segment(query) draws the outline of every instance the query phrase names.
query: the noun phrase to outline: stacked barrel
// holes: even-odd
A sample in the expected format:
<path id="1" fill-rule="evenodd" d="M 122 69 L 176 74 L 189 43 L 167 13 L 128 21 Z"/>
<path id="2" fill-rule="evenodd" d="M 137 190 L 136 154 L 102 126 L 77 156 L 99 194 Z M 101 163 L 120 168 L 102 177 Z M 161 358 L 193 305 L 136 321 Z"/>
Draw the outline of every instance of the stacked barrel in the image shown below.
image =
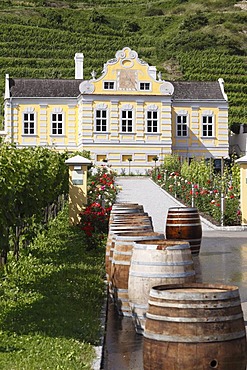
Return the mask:
<path id="1" fill-rule="evenodd" d="M 165 234 L 154 232 L 152 221 L 151 217 L 145 211 L 142 205 L 135 203 L 117 203 L 113 206 L 110 217 L 109 228 L 106 249 L 106 271 L 110 295 L 114 301 L 120 315 L 132 317 L 135 327 L 137 333 L 143 334 L 148 303 L 148 297 L 150 289 L 157 284 L 164 284 L 190 282 L 195 282 L 195 272 L 189 242 L 181 240 L 165 240 Z"/>
<path id="2" fill-rule="evenodd" d="M 136 203 L 116 203 L 111 211 L 106 249 L 106 271 L 110 295 L 114 301 L 119 315 L 132 317 L 136 332 L 144 335 L 143 352 L 143 360 L 144 370 L 211 369 L 231 370 L 235 369 L 244 370 L 246 365 L 246 336 L 243 316 L 238 288 L 234 286 L 225 286 L 217 284 L 197 283 L 193 257 L 199 255 L 201 242 L 202 231 L 199 213 L 196 208 L 180 207 L 169 208 L 164 233 L 158 233 L 154 231 L 151 217 L 144 210 L 143 206 Z"/>

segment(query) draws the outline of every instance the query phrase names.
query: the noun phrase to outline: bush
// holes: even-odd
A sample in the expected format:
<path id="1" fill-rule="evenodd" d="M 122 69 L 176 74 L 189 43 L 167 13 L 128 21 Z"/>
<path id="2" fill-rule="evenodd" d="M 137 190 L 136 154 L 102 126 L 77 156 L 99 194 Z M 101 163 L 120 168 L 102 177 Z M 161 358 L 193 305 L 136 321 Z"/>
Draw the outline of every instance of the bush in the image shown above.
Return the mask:
<path id="1" fill-rule="evenodd" d="M 194 31 L 199 29 L 203 27 L 208 25 L 208 19 L 205 14 L 201 13 L 203 12 L 199 12 L 193 15 L 189 15 L 187 18 L 186 17 L 181 27 L 181 29 L 189 31 Z"/>
<path id="2" fill-rule="evenodd" d="M 170 156 L 168 164 L 160 166 L 157 171 L 153 171 L 152 176 L 161 187 L 178 199 L 187 206 L 192 206 L 192 197 L 194 202 L 194 206 L 202 213 L 214 219 L 215 222 L 219 224 L 221 221 L 221 194 L 224 194 L 224 203 L 225 207 L 224 216 L 224 225 L 239 225 L 241 222 L 241 213 L 239 208 L 240 180 L 240 170 L 238 165 L 233 161 L 227 166 L 225 166 L 223 176 L 214 173 L 213 162 L 204 160 L 198 161 L 194 160 L 189 164 L 185 160 L 179 171 L 178 156 Z"/>
<path id="3" fill-rule="evenodd" d="M 90 250 L 96 248 L 105 237 L 108 231 L 109 218 L 112 204 L 115 202 L 118 189 L 115 185 L 115 173 L 107 165 L 92 169 L 94 173 L 89 176 L 88 183 L 88 205 L 80 215 L 80 220 L 79 227 L 84 233 L 87 249 Z"/>
<path id="4" fill-rule="evenodd" d="M 145 11 L 145 16 L 160 16 L 164 15 L 164 13 L 162 9 L 156 8 L 151 8 Z"/>

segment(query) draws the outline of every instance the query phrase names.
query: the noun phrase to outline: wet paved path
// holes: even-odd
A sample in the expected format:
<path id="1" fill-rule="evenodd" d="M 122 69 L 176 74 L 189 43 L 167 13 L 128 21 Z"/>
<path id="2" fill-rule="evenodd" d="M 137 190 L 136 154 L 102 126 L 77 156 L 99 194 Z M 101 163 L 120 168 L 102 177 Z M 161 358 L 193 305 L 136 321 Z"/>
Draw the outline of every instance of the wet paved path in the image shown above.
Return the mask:
<path id="1" fill-rule="evenodd" d="M 219 283 L 233 285 L 238 285 L 246 324 L 247 327 L 247 231 L 233 231 L 216 229 L 207 222 L 202 220 L 202 241 L 200 255 L 193 258 L 197 274 L 197 281 L 212 283 Z M 115 311 L 113 303 L 109 300 L 108 307 L 108 312 L 107 331 L 105 343 L 105 357 L 102 369 L 107 370 L 143 370 L 142 359 L 142 336 L 135 333 L 131 318 L 120 318 Z M 152 218 L 155 231 L 164 232 L 167 211 L 169 207 L 180 206 L 177 202 L 150 180 L 145 178 L 120 178 L 117 183 L 123 188 L 118 197 L 118 201 L 136 202 L 143 205 L 145 210 Z"/>

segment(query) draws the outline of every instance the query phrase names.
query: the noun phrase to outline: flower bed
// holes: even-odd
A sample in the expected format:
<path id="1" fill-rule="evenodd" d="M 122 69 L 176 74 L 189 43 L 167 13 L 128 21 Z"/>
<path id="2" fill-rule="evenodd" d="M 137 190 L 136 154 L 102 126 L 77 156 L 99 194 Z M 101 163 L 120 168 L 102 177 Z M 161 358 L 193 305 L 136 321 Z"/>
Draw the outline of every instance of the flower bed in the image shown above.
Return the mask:
<path id="1" fill-rule="evenodd" d="M 106 166 L 100 166 L 102 167 L 95 168 L 88 180 L 88 204 L 87 206 L 80 215 L 80 224 L 79 226 L 84 233 L 88 249 L 91 249 L 97 247 L 105 237 L 108 231 L 109 218 L 112 205 L 115 201 L 118 192 L 118 188 L 115 184 L 115 179 L 116 173 Z"/>
<path id="2" fill-rule="evenodd" d="M 213 168 L 210 162 L 208 163 L 204 160 L 199 161 L 193 160 L 190 165 L 186 162 L 182 163 L 175 156 L 171 156 L 163 165 L 159 167 L 155 174 L 153 172 L 153 179 L 165 190 L 183 203 L 188 206 L 194 206 L 207 217 L 211 219 L 214 223 L 219 224 L 222 222 L 222 216 L 224 225 L 240 225 L 241 221 L 241 216 L 239 200 L 240 192 L 240 173 L 239 166 L 232 161 L 229 166 L 225 166 L 223 173 L 216 173 Z M 224 208 L 224 213 L 222 214 L 222 208 Z"/>

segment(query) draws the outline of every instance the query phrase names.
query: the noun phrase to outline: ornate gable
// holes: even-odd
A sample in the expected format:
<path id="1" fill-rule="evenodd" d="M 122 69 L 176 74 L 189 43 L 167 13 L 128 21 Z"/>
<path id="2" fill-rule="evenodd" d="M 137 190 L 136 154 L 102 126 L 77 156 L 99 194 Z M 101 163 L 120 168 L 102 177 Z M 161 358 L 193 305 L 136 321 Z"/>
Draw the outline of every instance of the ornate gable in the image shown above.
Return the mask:
<path id="1" fill-rule="evenodd" d="M 125 94 L 130 95 L 154 95 L 172 95 L 174 90 L 173 85 L 169 82 L 160 80 L 162 75 L 158 74 L 159 80 L 157 80 L 156 71 L 156 67 L 150 66 L 144 61 L 138 58 L 137 52 L 127 47 L 117 52 L 114 59 L 112 59 L 105 63 L 102 75 L 97 80 L 95 77 L 95 73 L 92 73 L 93 78 L 88 81 L 83 81 L 80 85 L 80 92 L 83 94 L 100 94 L 115 95 L 119 94 L 121 95 Z"/>

